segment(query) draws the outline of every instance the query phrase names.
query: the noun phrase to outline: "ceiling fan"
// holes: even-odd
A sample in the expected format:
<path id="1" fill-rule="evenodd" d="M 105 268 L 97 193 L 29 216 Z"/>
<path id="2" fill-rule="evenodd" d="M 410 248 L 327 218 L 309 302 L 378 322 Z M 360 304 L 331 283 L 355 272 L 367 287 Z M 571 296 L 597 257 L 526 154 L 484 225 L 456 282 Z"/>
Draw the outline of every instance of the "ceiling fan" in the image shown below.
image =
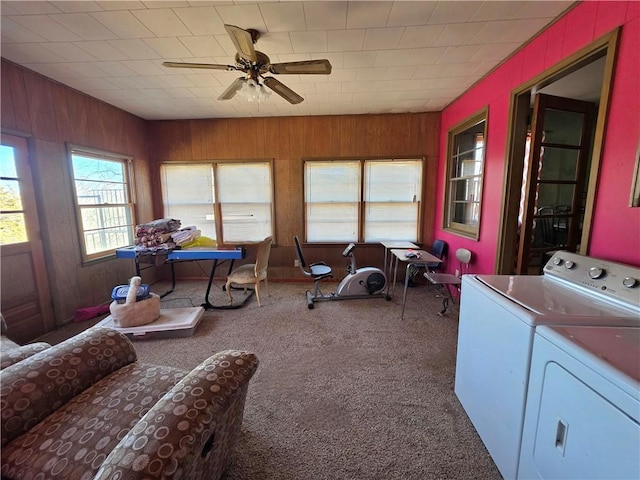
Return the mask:
<path id="1" fill-rule="evenodd" d="M 263 75 L 270 74 L 330 74 L 332 69 L 331 63 L 327 59 L 278 63 L 272 64 L 268 56 L 260 51 L 255 50 L 254 45 L 261 33 L 253 29 L 245 29 L 232 25 L 225 25 L 224 25 L 237 51 L 234 65 L 172 62 L 163 62 L 163 66 L 175 68 L 196 68 L 232 71 L 236 70 L 244 73 L 245 75 L 237 78 L 218 98 L 218 100 L 228 100 L 234 97 L 236 93 L 246 85 L 259 88 L 261 84 L 264 85 L 292 104 L 299 104 L 305 99 L 273 77 Z"/>

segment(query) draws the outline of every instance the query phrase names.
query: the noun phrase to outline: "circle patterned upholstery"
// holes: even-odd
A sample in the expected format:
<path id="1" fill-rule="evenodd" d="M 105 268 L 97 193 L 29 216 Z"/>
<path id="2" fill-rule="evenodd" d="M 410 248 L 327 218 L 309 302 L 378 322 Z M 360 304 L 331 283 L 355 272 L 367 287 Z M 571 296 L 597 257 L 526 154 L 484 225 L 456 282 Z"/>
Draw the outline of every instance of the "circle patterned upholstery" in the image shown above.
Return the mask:
<path id="1" fill-rule="evenodd" d="M 1 399 L 2 417 L 2 476 L 9 478 L 68 478 L 79 479 L 102 478 L 219 478 L 227 464 L 240 428 L 248 383 L 258 364 L 256 357 L 248 352 L 227 351 L 214 355 L 190 372 L 166 366 L 156 366 L 137 363 L 133 346 L 125 336 L 112 330 L 95 328 L 2 371 Z"/>

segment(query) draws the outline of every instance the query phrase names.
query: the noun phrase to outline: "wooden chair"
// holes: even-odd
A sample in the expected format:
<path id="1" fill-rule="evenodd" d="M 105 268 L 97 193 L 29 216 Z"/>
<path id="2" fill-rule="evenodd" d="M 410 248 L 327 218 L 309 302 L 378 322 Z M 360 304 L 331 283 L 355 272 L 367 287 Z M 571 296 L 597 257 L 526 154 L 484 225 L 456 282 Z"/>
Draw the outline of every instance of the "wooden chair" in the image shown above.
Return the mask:
<path id="1" fill-rule="evenodd" d="M 244 291 L 246 295 L 248 285 L 254 285 L 258 306 L 261 307 L 260 290 L 260 282 L 264 281 L 265 285 L 265 289 L 268 293 L 268 283 L 267 278 L 268 262 L 271 249 L 272 237 L 270 236 L 261 241 L 258 245 L 256 256 L 256 262 L 253 264 L 245 264 L 233 270 L 228 276 L 225 288 L 229 298 L 229 303 L 232 303 L 233 299 L 231 292 L 231 284 L 244 286 Z"/>
<path id="2" fill-rule="evenodd" d="M 443 300 L 443 308 L 438 314 L 442 316 L 447 311 L 450 298 L 453 302 L 453 296 L 449 287 L 453 286 L 459 289 L 461 284 L 461 275 L 469 272 L 469 265 L 473 254 L 468 249 L 460 248 L 456 250 L 455 256 L 459 262 L 459 276 L 447 273 L 440 273 L 428 271 L 424 273 L 424 277 L 433 284 L 442 286 L 445 292 L 442 296 Z"/>

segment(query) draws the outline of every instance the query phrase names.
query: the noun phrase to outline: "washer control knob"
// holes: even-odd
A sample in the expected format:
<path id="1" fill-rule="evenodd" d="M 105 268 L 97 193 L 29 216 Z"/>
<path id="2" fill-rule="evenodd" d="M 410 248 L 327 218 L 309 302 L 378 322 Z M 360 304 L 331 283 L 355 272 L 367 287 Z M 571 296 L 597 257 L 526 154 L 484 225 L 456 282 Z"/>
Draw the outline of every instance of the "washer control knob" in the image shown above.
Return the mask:
<path id="1" fill-rule="evenodd" d="M 637 286 L 639 282 L 638 281 L 636 278 L 630 277 L 625 277 L 623 280 L 623 285 L 628 288 L 633 288 Z"/>
<path id="2" fill-rule="evenodd" d="M 558 266 L 562 265 L 563 261 L 560 257 L 554 257 L 553 260 L 553 264 L 557 266 Z"/>
<path id="3" fill-rule="evenodd" d="M 569 270 L 574 268 L 575 264 L 573 261 L 566 261 L 564 265 L 566 269 L 570 269 Z"/>
<path id="4" fill-rule="evenodd" d="M 589 271 L 589 277 L 593 279 L 597 279 L 601 278 L 605 275 L 606 271 L 603 268 L 599 267 L 592 267 Z"/>

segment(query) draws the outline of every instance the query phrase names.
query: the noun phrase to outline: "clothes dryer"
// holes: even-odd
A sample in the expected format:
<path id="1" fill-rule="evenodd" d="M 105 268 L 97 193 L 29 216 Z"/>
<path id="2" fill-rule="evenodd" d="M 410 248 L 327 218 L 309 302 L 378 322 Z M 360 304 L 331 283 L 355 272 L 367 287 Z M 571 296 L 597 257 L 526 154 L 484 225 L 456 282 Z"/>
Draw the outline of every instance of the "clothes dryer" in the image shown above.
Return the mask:
<path id="1" fill-rule="evenodd" d="M 455 384 L 455 392 L 502 475 L 509 480 L 517 477 L 534 335 L 537 327 L 543 325 L 582 325 L 640 327 L 640 268 L 562 251 L 556 253 L 545 266 L 543 275 L 535 276 L 501 275 L 465 275 L 462 279 Z"/>

